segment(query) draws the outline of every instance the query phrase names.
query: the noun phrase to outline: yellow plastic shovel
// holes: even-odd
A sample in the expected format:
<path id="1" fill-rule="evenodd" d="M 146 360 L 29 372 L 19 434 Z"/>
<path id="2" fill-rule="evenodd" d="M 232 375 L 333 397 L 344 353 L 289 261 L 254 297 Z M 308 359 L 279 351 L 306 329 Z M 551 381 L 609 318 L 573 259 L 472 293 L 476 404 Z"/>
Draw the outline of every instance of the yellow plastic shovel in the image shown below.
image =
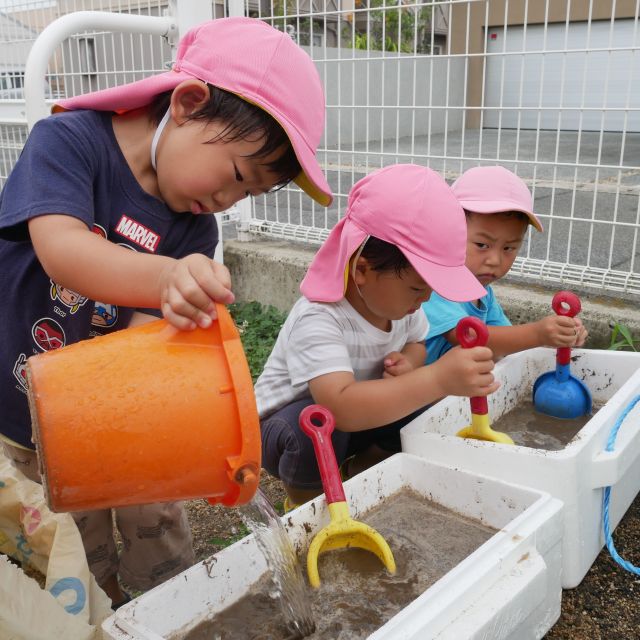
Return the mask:
<path id="1" fill-rule="evenodd" d="M 505 433 L 495 431 L 491 428 L 488 415 L 488 405 L 486 397 L 471 397 L 470 401 L 472 417 L 472 423 L 458 432 L 457 436 L 467 438 L 490 441 L 505 444 L 514 444 L 513 440 Z M 471 348 L 477 346 L 486 346 L 489 335 L 486 325 L 478 318 L 468 316 L 459 321 L 456 328 L 456 336 L 462 348 Z"/>
<path id="2" fill-rule="evenodd" d="M 382 562 L 391 574 L 395 573 L 396 567 L 392 552 L 384 538 L 373 528 L 350 517 L 348 508 L 331 439 L 335 423 L 333 416 L 329 410 L 319 405 L 310 405 L 301 412 L 299 419 L 300 427 L 312 440 L 331 519 L 331 522 L 318 532 L 312 540 L 307 556 L 307 572 L 311 586 L 317 588 L 321 584 L 317 564 L 319 554 L 325 551 L 346 547 L 358 547 L 374 553 Z"/>

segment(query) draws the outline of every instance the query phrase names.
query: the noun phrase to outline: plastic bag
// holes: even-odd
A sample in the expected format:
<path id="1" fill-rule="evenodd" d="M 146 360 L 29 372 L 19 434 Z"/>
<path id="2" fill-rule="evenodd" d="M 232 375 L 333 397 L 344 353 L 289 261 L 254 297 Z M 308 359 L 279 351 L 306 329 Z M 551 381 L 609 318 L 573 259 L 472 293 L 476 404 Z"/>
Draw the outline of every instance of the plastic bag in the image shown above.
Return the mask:
<path id="1" fill-rule="evenodd" d="M 0 638 L 8 640 L 92 640 L 101 638 L 99 624 L 112 613 L 110 600 L 98 585 L 89 570 L 81 537 L 73 518 L 67 513 L 52 513 L 47 506 L 42 486 L 26 478 L 6 457 L 0 446 L 0 552 L 36 569 L 45 576 L 45 589 L 0 554 Z"/>

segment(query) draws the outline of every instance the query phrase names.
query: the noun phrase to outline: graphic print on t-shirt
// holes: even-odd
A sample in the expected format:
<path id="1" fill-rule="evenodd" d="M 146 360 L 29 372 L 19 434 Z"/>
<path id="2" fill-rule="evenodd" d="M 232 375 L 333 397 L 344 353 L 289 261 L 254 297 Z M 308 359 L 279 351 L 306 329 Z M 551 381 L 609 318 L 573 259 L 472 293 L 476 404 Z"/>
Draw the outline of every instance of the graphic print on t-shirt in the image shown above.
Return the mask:
<path id="1" fill-rule="evenodd" d="M 50 280 L 51 284 L 50 294 L 52 301 L 59 300 L 64 305 L 69 308 L 69 313 L 74 314 L 87 302 L 88 298 L 79 294 L 72 290 L 57 284 L 52 280 Z M 63 316 L 67 315 L 56 307 L 56 312 Z"/>
<path id="2" fill-rule="evenodd" d="M 17 359 L 14 364 L 13 370 L 13 374 L 16 379 L 20 385 L 20 390 L 27 391 L 26 366 L 26 362 L 27 358 L 25 353 L 20 353 Z"/>
<path id="3" fill-rule="evenodd" d="M 92 315 L 91 324 L 98 327 L 111 327 L 117 323 L 118 307 L 115 305 L 96 301 Z"/>
<path id="4" fill-rule="evenodd" d="M 45 317 L 38 320 L 32 325 L 32 336 L 37 346 L 44 352 L 60 348 L 65 345 L 66 341 L 64 331 L 60 324 L 53 319 Z"/>
<path id="5" fill-rule="evenodd" d="M 92 228 L 91 231 L 96 234 L 104 238 L 105 239 L 107 239 L 107 233 L 105 229 L 101 225 L 94 223 Z"/>
<path id="6" fill-rule="evenodd" d="M 155 253 L 161 237 L 155 232 L 124 214 L 123 213 L 115 228 L 115 232 L 129 239 L 141 247 Z"/>

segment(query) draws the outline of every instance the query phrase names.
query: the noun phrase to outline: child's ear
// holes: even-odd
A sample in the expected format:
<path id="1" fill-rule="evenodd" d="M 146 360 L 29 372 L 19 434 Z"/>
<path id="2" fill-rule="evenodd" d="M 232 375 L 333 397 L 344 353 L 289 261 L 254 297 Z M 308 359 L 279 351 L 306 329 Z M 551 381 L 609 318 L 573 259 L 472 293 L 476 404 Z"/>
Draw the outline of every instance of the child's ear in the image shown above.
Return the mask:
<path id="1" fill-rule="evenodd" d="M 354 267 L 353 263 L 352 266 L 351 271 L 354 282 L 359 286 L 363 285 L 366 280 L 366 273 L 370 270 L 370 266 L 367 259 L 362 256 L 359 256 L 356 262 Z"/>
<path id="2" fill-rule="evenodd" d="M 194 78 L 184 81 L 177 86 L 174 90 L 171 97 L 171 113 L 172 117 L 178 124 L 182 124 L 186 118 L 206 105 L 210 98 L 210 90 L 206 83 Z"/>

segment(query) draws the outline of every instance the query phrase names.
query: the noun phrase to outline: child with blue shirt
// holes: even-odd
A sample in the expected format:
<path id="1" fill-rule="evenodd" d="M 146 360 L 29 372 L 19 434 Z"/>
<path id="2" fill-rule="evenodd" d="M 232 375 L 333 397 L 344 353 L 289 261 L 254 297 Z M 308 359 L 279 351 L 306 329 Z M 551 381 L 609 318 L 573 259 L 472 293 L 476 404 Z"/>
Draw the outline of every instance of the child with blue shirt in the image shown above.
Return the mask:
<path id="1" fill-rule="evenodd" d="M 562 347 L 583 346 L 588 334 L 580 319 L 552 314 L 534 322 L 512 326 L 490 286 L 508 273 L 518 253 L 529 225 L 541 232 L 543 228 L 534 212 L 531 194 L 523 181 L 512 172 L 500 166 L 469 168 L 451 187 L 465 213 L 467 224 L 467 255 L 465 264 L 486 289 L 486 295 L 468 302 L 452 302 L 435 293 L 421 306 L 429 320 L 429 331 L 426 342 L 428 364 L 435 362 L 458 343 L 455 333 L 457 322 L 465 316 L 477 317 L 487 324 L 489 331 L 488 346 L 496 358 L 537 346 Z"/>

